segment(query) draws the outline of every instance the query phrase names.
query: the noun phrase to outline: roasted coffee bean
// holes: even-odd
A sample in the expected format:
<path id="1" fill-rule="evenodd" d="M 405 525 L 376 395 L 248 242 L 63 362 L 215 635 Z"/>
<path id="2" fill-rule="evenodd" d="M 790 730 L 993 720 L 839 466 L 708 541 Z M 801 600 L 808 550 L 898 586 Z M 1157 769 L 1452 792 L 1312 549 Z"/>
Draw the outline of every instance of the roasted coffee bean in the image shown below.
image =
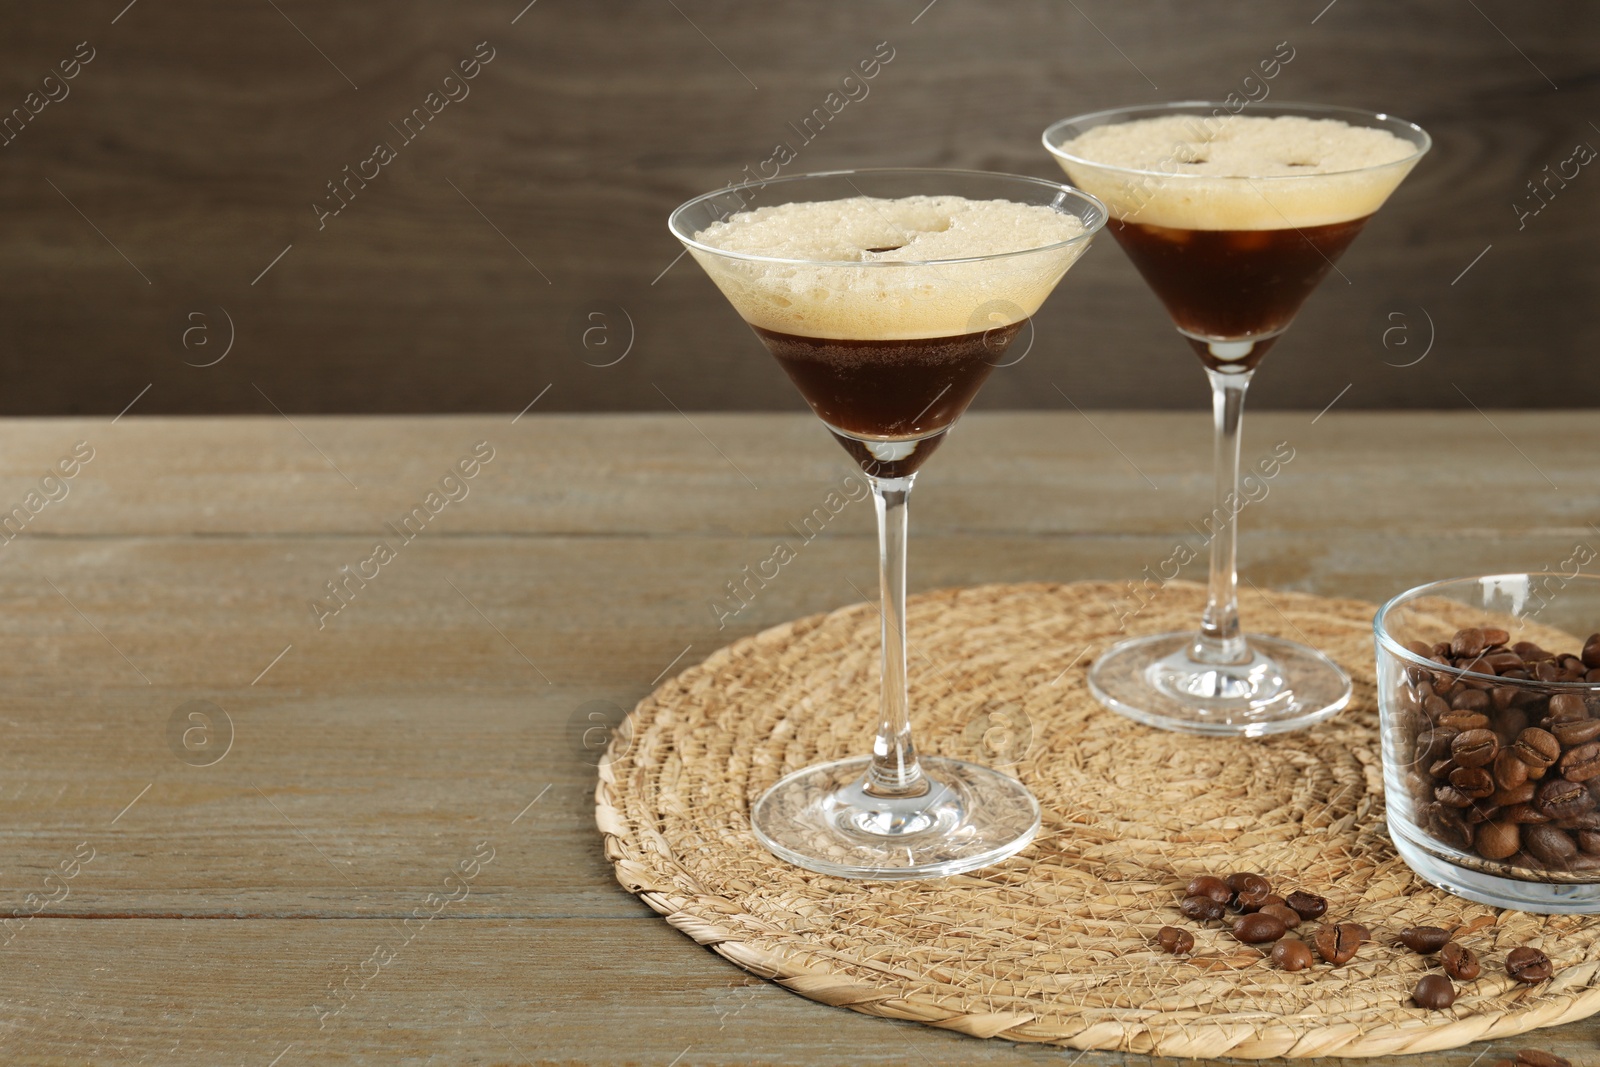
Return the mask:
<path id="1" fill-rule="evenodd" d="M 1423 734 L 1419 739 L 1417 765 L 1427 766 L 1441 759 L 1448 759 L 1452 744 L 1459 731 L 1431 724 L 1423 727 Z"/>
<path id="2" fill-rule="evenodd" d="M 1483 858 L 1490 860 L 1503 860 L 1515 854 L 1521 847 L 1521 828 L 1517 823 L 1504 819 L 1486 823 L 1477 830 L 1474 840 L 1474 847 Z"/>
<path id="3" fill-rule="evenodd" d="M 1203 896 L 1225 905 L 1232 899 L 1233 891 L 1222 879 L 1214 876 L 1204 875 L 1192 879 L 1188 884 L 1186 892 L 1188 896 Z"/>
<path id="4" fill-rule="evenodd" d="M 1483 663 L 1492 668 L 1497 674 L 1507 670 L 1520 669 L 1523 664 L 1522 658 L 1512 651 L 1501 651 L 1488 654 L 1483 657 Z"/>
<path id="5" fill-rule="evenodd" d="M 1443 968 L 1450 977 L 1458 981 L 1472 981 L 1481 975 L 1481 965 L 1475 954 L 1470 949 L 1451 941 L 1440 950 L 1440 958 Z"/>
<path id="6" fill-rule="evenodd" d="M 1418 1006 L 1426 1009 L 1441 1010 L 1451 1007 L 1455 1001 L 1457 995 L 1453 984 L 1447 976 L 1440 974 L 1425 974 L 1418 981 L 1412 993 L 1412 1000 Z"/>
<path id="7" fill-rule="evenodd" d="M 1497 647 L 1504 646 L 1510 639 L 1510 633 L 1502 628 L 1488 627 L 1480 627 L 1483 633 L 1486 644 L 1491 647 Z"/>
<path id="8" fill-rule="evenodd" d="M 1235 905 L 1239 911 L 1247 913 L 1258 912 L 1271 905 L 1284 905 L 1283 897 L 1273 894 L 1269 894 L 1258 901 L 1251 897 L 1248 902 L 1241 900 L 1236 900 Z"/>
<path id="9" fill-rule="evenodd" d="M 1570 830 L 1600 830 L 1600 811 L 1592 811 L 1555 821 L 1554 825 L 1561 829 Z"/>
<path id="10" fill-rule="evenodd" d="M 1561 1056 L 1546 1051 L 1535 1049 L 1521 1049 L 1517 1054 L 1513 1067 L 1573 1067 L 1571 1061 Z"/>
<path id="11" fill-rule="evenodd" d="M 1600 775 L 1600 743 L 1590 742 L 1570 749 L 1563 754 L 1559 765 L 1563 777 L 1572 782 L 1583 782 Z"/>
<path id="12" fill-rule="evenodd" d="M 1581 696 L 1571 693 L 1561 693 L 1549 698 L 1546 715 L 1547 721 L 1551 723 L 1580 722 L 1588 719 L 1588 710 Z"/>
<path id="13" fill-rule="evenodd" d="M 1492 723 L 1488 716 L 1480 712 L 1460 711 L 1453 710 L 1439 719 L 1439 724 L 1464 732 L 1481 730 L 1487 732 Z"/>
<path id="14" fill-rule="evenodd" d="M 1510 708 L 1496 713 L 1498 717 L 1494 727 L 1495 731 L 1503 738 L 1502 751 L 1506 750 L 1510 740 L 1515 738 L 1530 725 L 1527 713 L 1523 708 Z"/>
<path id="15" fill-rule="evenodd" d="M 1495 782 L 1489 771 L 1482 766 L 1475 767 L 1459 767 L 1450 773 L 1449 780 L 1451 785 L 1464 795 L 1475 800 L 1488 797 L 1496 791 Z"/>
<path id="16" fill-rule="evenodd" d="M 1548 825 L 1536 825 L 1525 828 L 1522 833 L 1522 844 L 1524 850 L 1545 863 L 1557 867 L 1566 867 L 1578 851 L 1572 838 L 1567 832 Z"/>
<path id="17" fill-rule="evenodd" d="M 1593 668 L 1600 668 L 1600 634 L 1596 634 L 1587 639 L 1581 657 L 1587 666 Z"/>
<path id="18" fill-rule="evenodd" d="M 1535 806 L 1541 811 L 1555 819 L 1573 818 L 1593 810 L 1596 806 L 1596 799 L 1582 784 L 1562 779 L 1553 779 L 1540 786 L 1536 795 Z"/>
<path id="19" fill-rule="evenodd" d="M 1529 766 L 1508 749 L 1498 752 L 1494 760 L 1492 772 L 1500 789 L 1511 789 L 1524 785 L 1528 780 Z"/>
<path id="20" fill-rule="evenodd" d="M 1358 938 L 1358 944 L 1363 943 L 1370 942 L 1372 938 L 1370 931 L 1365 925 L 1354 922 L 1340 924 L 1346 927 Z"/>
<path id="21" fill-rule="evenodd" d="M 1304 941 L 1294 938 L 1283 938 L 1273 945 L 1270 956 L 1274 964 L 1281 969 L 1287 971 L 1300 971 L 1312 965 L 1313 957 L 1311 949 Z"/>
<path id="22" fill-rule="evenodd" d="M 1509 686 L 1493 687 L 1490 691 L 1491 702 L 1497 711 L 1503 713 L 1511 709 L 1513 702 L 1520 692 L 1516 689 Z M 1510 676 L 1508 671 L 1502 671 L 1502 677 Z"/>
<path id="23" fill-rule="evenodd" d="M 1436 695 L 1428 695 L 1423 700 L 1422 707 L 1423 713 L 1436 723 L 1451 711 L 1448 703 L 1442 698 Z"/>
<path id="24" fill-rule="evenodd" d="M 1187 917 L 1196 921 L 1208 921 L 1222 918 L 1225 913 L 1225 906 L 1210 897 L 1202 896 L 1191 896 L 1185 898 L 1180 905 L 1180 911 Z"/>
<path id="25" fill-rule="evenodd" d="M 1470 768 L 1478 768 L 1490 763 L 1494 760 L 1499 750 L 1499 740 L 1493 732 L 1487 729 L 1470 729 L 1459 734 L 1452 742 L 1451 757 L 1459 767 Z"/>
<path id="26" fill-rule="evenodd" d="M 1464 810 L 1467 822 L 1471 825 L 1479 825 L 1497 819 L 1499 815 L 1499 808 L 1493 804 L 1491 799 L 1478 800 L 1471 806 Z"/>
<path id="27" fill-rule="evenodd" d="M 1592 855 L 1600 855 L 1600 831 L 1586 830 L 1581 830 L 1576 833 L 1576 837 L 1579 848 L 1585 853 Z"/>
<path id="28" fill-rule="evenodd" d="M 1515 980 L 1526 984 L 1534 984 L 1550 978 L 1553 972 L 1552 964 L 1547 955 L 1538 949 L 1530 947 L 1518 947 L 1509 953 L 1506 962 L 1506 970 L 1508 975 Z"/>
<path id="29" fill-rule="evenodd" d="M 1524 763 L 1534 770 L 1542 770 L 1549 767 L 1559 759 L 1561 751 L 1560 743 L 1555 736 L 1539 728 L 1529 728 L 1522 731 L 1512 746 L 1512 752 Z"/>
<path id="30" fill-rule="evenodd" d="M 1440 802 L 1450 807 L 1457 808 L 1465 808 L 1473 803 L 1473 798 L 1461 792 L 1452 785 L 1445 784 L 1435 788 L 1435 798 Z"/>
<path id="31" fill-rule="evenodd" d="M 1449 701 L 1452 710 L 1485 713 L 1491 709 L 1492 703 L 1490 696 L 1486 691 L 1468 688 L 1461 691 L 1452 696 Z"/>
<path id="32" fill-rule="evenodd" d="M 1453 760 L 1446 758 L 1435 761 L 1428 769 L 1430 776 L 1437 779 L 1447 779 L 1450 773 L 1458 768 Z"/>
<path id="33" fill-rule="evenodd" d="M 1265 903 L 1267 898 L 1272 895 L 1270 883 L 1261 875 L 1246 873 L 1236 873 L 1228 877 L 1227 883 L 1234 891 L 1233 905 L 1242 910 L 1246 910 L 1258 907 Z"/>
<path id="34" fill-rule="evenodd" d="M 1549 660 L 1536 663 L 1533 668 L 1533 677 L 1542 682 L 1554 682 L 1562 680 L 1563 671 L 1554 662 Z"/>
<path id="35" fill-rule="evenodd" d="M 1451 932 L 1442 928 L 1431 926 L 1421 926 L 1403 928 L 1396 937 L 1402 945 L 1418 953 L 1427 954 L 1439 951 L 1443 946 L 1450 942 Z"/>
<path id="36" fill-rule="evenodd" d="M 1452 638 L 1450 644 L 1450 654 L 1457 657 L 1474 657 L 1480 654 L 1487 645 L 1484 632 L 1481 628 L 1469 627 L 1458 631 Z"/>
<path id="37" fill-rule="evenodd" d="M 1257 914 L 1268 915 L 1278 919 L 1285 925 L 1286 929 L 1292 930 L 1301 925 L 1302 920 L 1299 914 L 1285 904 L 1268 904 L 1259 909 Z"/>
<path id="38" fill-rule="evenodd" d="M 1261 912 L 1256 912 L 1242 915 L 1234 921 L 1231 932 L 1236 939 L 1244 943 L 1255 944 L 1274 941 L 1284 936 L 1287 931 L 1285 923 L 1280 918 Z"/>
<path id="39" fill-rule="evenodd" d="M 1530 661 L 1550 658 L 1550 654 L 1535 643 L 1526 641 L 1521 641 L 1511 645 L 1511 650 L 1517 653 L 1525 659 Z"/>
<path id="40" fill-rule="evenodd" d="M 1303 920 L 1316 920 L 1326 913 L 1328 903 L 1326 899 L 1320 896 L 1297 890 L 1289 894 L 1286 900 L 1287 906 L 1294 910 Z"/>
<path id="41" fill-rule="evenodd" d="M 1600 719 L 1586 719 L 1553 723 L 1549 730 L 1563 746 L 1573 747 L 1582 745 L 1600 738 Z"/>
<path id="42" fill-rule="evenodd" d="M 1347 962 L 1355 956 L 1364 937 L 1365 930 L 1352 924 L 1338 924 L 1330 926 L 1325 926 L 1318 930 L 1313 941 L 1319 955 L 1330 964 L 1339 965 Z"/>
<path id="43" fill-rule="evenodd" d="M 1157 933 L 1157 943 L 1165 951 L 1171 954 L 1186 954 L 1192 951 L 1194 944 L 1194 938 L 1189 931 L 1179 928 L 1164 925 Z"/>
<path id="44" fill-rule="evenodd" d="M 1514 788 L 1497 790 L 1490 799 L 1497 807 L 1508 807 L 1516 805 L 1530 803 L 1535 795 L 1536 787 L 1532 782 L 1524 782 Z"/>
<path id="45" fill-rule="evenodd" d="M 1504 820 L 1522 825 L 1550 822 L 1550 817 L 1537 809 L 1532 803 L 1522 803 L 1509 806 L 1504 813 Z"/>
<path id="46" fill-rule="evenodd" d="M 1458 810 L 1435 801 L 1426 805 L 1423 810 L 1425 821 L 1432 828 L 1435 835 L 1447 846 L 1464 850 L 1471 849 L 1476 827 L 1468 825 Z"/>

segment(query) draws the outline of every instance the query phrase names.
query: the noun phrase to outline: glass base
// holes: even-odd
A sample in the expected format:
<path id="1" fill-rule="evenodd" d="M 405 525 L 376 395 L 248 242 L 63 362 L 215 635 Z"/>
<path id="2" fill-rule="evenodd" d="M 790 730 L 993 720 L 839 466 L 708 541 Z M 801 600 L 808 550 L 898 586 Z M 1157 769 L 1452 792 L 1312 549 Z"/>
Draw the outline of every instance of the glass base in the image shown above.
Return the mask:
<path id="1" fill-rule="evenodd" d="M 1392 813 L 1388 819 L 1390 836 L 1398 852 L 1413 872 L 1438 888 L 1472 901 L 1497 907 L 1544 914 L 1585 914 L 1600 913 L 1600 883 L 1560 884 L 1509 879 L 1467 869 L 1441 859 L 1409 839 Z"/>
<path id="2" fill-rule="evenodd" d="M 1096 660 L 1088 675 L 1091 692 L 1108 708 L 1140 722 L 1165 729 L 1218 736 L 1259 736 L 1304 728 L 1329 717 L 1345 707 L 1351 696 L 1351 682 L 1343 670 L 1321 653 L 1299 644 L 1261 635 L 1244 636 L 1253 656 L 1247 663 L 1227 666 L 1205 665 L 1189 658 L 1197 634 L 1185 632 L 1139 638 L 1118 643 Z"/>
<path id="3" fill-rule="evenodd" d="M 860 757 L 812 766 L 782 778 L 755 803 L 751 816 L 752 828 L 763 846 L 783 860 L 807 869 L 839 877 L 894 880 L 947 876 L 984 867 L 1017 853 L 1032 841 L 1040 826 L 1040 808 L 1032 795 L 1020 782 L 998 771 L 954 759 L 924 756 L 919 761 L 930 788 L 917 797 L 883 798 L 865 792 L 864 779 L 871 758 Z"/>

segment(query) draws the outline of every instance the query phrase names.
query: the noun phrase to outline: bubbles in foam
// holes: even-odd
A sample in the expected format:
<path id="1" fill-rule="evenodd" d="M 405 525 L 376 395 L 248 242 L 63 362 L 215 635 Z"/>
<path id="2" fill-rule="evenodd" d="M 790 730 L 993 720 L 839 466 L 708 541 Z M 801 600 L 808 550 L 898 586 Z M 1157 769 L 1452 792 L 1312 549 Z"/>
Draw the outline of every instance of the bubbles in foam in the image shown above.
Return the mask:
<path id="1" fill-rule="evenodd" d="M 1413 166 L 1418 151 L 1412 143 L 1385 130 L 1299 116 L 1165 115 L 1094 127 L 1058 147 L 1058 160 L 1076 184 L 1105 201 L 1115 217 L 1157 225 L 1193 229 L 1278 229 L 1329 224 L 1365 217 L 1378 209 Z"/>
<path id="2" fill-rule="evenodd" d="M 1018 321 L 1034 313 L 1087 243 L 1060 246 L 1085 232 L 1080 219 L 1047 206 L 946 196 L 896 199 L 862 197 L 781 204 L 738 213 L 695 234 L 696 241 L 730 253 L 804 261 L 785 263 L 731 258 L 691 247 L 691 252 L 748 322 L 767 329 L 806 336 L 843 339 L 906 339 L 954 336 L 974 332 L 973 312 L 984 308 L 980 330 Z M 977 262 L 947 262 L 1035 249 L 1038 253 Z"/>

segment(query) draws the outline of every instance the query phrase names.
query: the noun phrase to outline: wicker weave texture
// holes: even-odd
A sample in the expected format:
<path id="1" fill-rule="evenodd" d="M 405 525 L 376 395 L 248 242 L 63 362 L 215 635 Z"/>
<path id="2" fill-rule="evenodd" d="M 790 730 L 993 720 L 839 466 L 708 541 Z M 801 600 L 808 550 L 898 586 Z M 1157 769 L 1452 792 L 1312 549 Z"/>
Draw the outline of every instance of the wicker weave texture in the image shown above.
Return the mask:
<path id="1" fill-rule="evenodd" d="M 1211 740 L 1151 730 L 1101 709 L 1087 690 L 1085 667 L 1119 636 L 1113 604 L 1127 593 L 1107 583 L 992 585 L 915 596 L 909 607 L 912 707 L 920 750 L 1007 767 L 1036 793 L 1045 811 L 1040 839 L 1013 860 L 973 874 L 923 882 L 855 882 L 810 873 L 773 859 L 747 827 L 750 804 L 785 772 L 866 751 L 876 716 L 878 613 L 868 604 L 795 621 L 735 643 L 666 683 L 637 707 L 597 785 L 597 821 L 619 881 L 691 937 L 754 973 L 819 1002 L 987 1037 L 1182 1057 L 1369 1056 L 1443 1049 L 1581 1018 L 1600 1010 L 1600 919 L 1500 911 L 1454 898 L 1419 881 L 1396 855 L 1385 830 L 1369 604 L 1286 593 L 1246 594 L 1242 612 L 1254 629 L 1314 644 L 1350 671 L 1356 689 L 1350 709 L 1312 730 L 1264 740 Z M 1263 872 L 1281 893 L 1300 888 L 1329 898 L 1327 921 L 1361 921 L 1376 935 L 1349 964 L 1288 974 L 1220 928 L 1186 921 L 1176 907 L 1191 876 L 1239 870 Z M 1480 954 L 1485 970 L 1447 1011 L 1423 1011 L 1409 1002 L 1416 979 L 1436 963 L 1392 944 L 1402 926 L 1458 926 L 1457 939 Z M 1171 582 L 1126 626 L 1129 635 L 1192 626 L 1204 601 L 1201 586 Z M 1559 968 L 1553 980 L 1528 988 L 1504 975 L 1505 953 L 1524 943 L 1544 948 Z M 1195 954 L 1174 959 L 1153 945 L 1155 930 L 1170 923 L 1195 931 Z"/>

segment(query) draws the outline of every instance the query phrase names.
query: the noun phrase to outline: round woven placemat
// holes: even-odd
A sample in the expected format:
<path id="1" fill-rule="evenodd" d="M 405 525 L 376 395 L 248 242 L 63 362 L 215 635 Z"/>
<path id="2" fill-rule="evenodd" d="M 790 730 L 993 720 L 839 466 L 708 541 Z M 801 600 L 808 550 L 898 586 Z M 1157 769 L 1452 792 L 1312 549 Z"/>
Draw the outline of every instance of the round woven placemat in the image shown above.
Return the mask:
<path id="1" fill-rule="evenodd" d="M 1355 682 L 1351 707 L 1312 730 L 1261 740 L 1210 740 L 1149 729 L 1101 709 L 1087 690 L 1084 667 L 1119 634 L 1112 605 L 1127 593 L 1108 583 L 986 586 L 925 594 L 910 602 L 912 705 L 920 750 L 1007 766 L 1041 799 L 1045 821 L 1038 840 L 1014 859 L 969 875 L 922 882 L 858 882 L 810 873 L 778 861 L 759 847 L 747 823 L 751 803 L 783 774 L 812 763 L 866 752 L 876 717 L 878 612 L 865 603 L 780 626 L 735 643 L 663 685 L 634 711 L 631 732 L 618 736 L 597 788 L 597 819 L 618 879 L 680 930 L 748 970 L 823 1003 L 987 1037 L 1173 1056 L 1364 1056 L 1444 1049 L 1585 1017 L 1600 1009 L 1600 919 L 1500 911 L 1454 898 L 1419 881 L 1397 856 L 1385 832 L 1369 604 L 1286 593 L 1245 596 L 1242 610 L 1253 628 L 1314 644 L 1343 665 Z M 1282 892 L 1299 887 L 1329 898 L 1328 919 L 1364 922 L 1376 937 L 1347 965 L 1287 973 L 1213 924 L 1198 929 L 1176 907 L 1192 875 L 1259 870 Z M 1430 959 L 1393 947 L 1393 932 L 1415 923 L 1459 928 L 1457 939 L 1480 954 L 1485 970 L 1447 1011 L 1418 1010 L 1408 996 Z M 1126 626 L 1129 635 L 1192 626 L 1204 603 L 1201 586 L 1171 582 Z M 1502 967 L 1510 947 L 1541 946 L 1558 966 L 1554 979 L 1532 987 L 1513 984 Z M 1194 956 L 1173 958 L 1153 946 L 1153 934 L 1166 923 L 1195 930 Z"/>

